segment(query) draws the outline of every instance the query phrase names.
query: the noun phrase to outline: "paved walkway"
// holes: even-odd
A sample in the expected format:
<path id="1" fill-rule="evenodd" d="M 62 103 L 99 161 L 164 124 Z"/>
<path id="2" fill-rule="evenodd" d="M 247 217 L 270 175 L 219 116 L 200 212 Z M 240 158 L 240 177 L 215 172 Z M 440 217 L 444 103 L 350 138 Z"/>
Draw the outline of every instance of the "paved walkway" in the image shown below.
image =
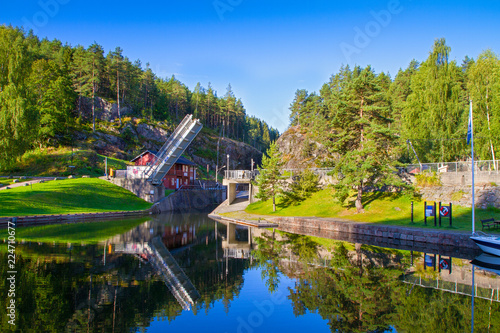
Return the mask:
<path id="1" fill-rule="evenodd" d="M 245 192 L 240 192 L 235 200 L 232 205 L 228 205 L 228 200 L 226 200 L 216 208 L 213 212 L 209 214 L 209 217 L 224 222 L 236 223 L 237 224 L 254 227 L 261 228 L 277 227 L 279 224 L 265 220 L 263 216 L 249 214 L 244 211 L 249 204 L 248 195 L 247 193 L 245 197 Z M 236 218 L 220 215 L 227 213 L 238 213 Z M 245 218 L 251 216 L 251 219 Z"/>
<path id="2" fill-rule="evenodd" d="M 0 190 L 4 190 L 8 188 L 13 188 L 17 187 L 26 186 L 30 184 L 40 183 L 42 181 L 48 181 L 56 179 L 66 179 L 66 177 L 32 177 L 31 180 L 18 182 L 19 183 L 14 183 L 9 185 L 1 186 L 0 184 Z"/>

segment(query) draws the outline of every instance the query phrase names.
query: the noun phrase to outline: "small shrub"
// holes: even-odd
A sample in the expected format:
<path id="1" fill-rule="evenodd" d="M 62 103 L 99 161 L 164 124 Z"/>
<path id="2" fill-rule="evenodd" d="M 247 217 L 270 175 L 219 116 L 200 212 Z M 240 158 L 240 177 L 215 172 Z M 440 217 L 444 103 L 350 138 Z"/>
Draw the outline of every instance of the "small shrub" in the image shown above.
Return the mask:
<path id="1" fill-rule="evenodd" d="M 466 193 L 461 190 L 458 191 L 453 193 L 452 193 L 451 197 L 452 201 L 460 201 L 462 199 L 465 194 Z"/>
<path id="2" fill-rule="evenodd" d="M 319 177 L 312 171 L 306 168 L 301 174 L 297 176 L 295 180 L 290 186 L 290 191 L 284 192 L 281 201 L 280 206 L 286 207 L 290 205 L 297 205 L 311 196 L 311 195 L 319 190 Z"/>
<path id="3" fill-rule="evenodd" d="M 415 175 L 416 181 L 417 186 L 422 187 L 441 186 L 442 184 L 440 178 L 440 176 L 435 172 L 429 173 L 431 172 L 423 172 L 423 173 Z"/>

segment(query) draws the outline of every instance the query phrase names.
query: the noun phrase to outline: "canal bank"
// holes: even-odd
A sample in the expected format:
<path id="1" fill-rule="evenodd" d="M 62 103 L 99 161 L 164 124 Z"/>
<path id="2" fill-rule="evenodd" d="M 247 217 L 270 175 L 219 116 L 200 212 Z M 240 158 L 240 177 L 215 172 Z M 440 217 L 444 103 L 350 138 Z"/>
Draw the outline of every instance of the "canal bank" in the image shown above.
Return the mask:
<path id="1" fill-rule="evenodd" d="M 108 212 L 94 213 L 64 214 L 42 215 L 11 217 L 0 217 L 0 229 L 7 228 L 9 224 L 15 221 L 17 227 L 38 226 L 50 224 L 65 224 L 81 222 L 89 222 L 106 221 L 126 218 L 146 216 L 152 214 L 151 209 L 135 211 Z"/>
<path id="2" fill-rule="evenodd" d="M 356 243 L 361 243 L 380 246 L 380 244 L 384 244 L 388 247 L 424 252 L 447 253 L 451 255 L 464 250 L 473 254 L 480 250 L 469 237 L 470 233 L 457 231 L 432 230 L 413 227 L 392 226 L 379 224 L 355 222 L 338 218 L 300 217 L 274 217 L 249 214 L 244 210 L 249 205 L 249 200 L 242 200 L 234 205 L 228 205 L 227 201 L 217 207 L 209 216 L 214 219 L 245 225 L 253 224 L 257 226 L 261 223 L 268 223 L 280 230 L 292 233 L 346 241 Z M 231 212 L 231 218 L 224 215 Z"/>

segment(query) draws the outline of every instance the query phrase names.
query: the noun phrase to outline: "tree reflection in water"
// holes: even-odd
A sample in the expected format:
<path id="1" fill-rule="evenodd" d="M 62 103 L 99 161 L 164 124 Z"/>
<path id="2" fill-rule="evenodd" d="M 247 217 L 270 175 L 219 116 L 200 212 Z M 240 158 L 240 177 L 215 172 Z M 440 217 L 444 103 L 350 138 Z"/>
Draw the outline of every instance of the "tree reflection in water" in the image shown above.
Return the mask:
<path id="1" fill-rule="evenodd" d="M 429 289 L 403 283 L 402 278 L 410 267 L 409 251 L 391 250 L 357 244 L 354 251 L 349 251 L 341 241 L 331 253 L 330 259 L 325 268 L 314 264 L 319 256 L 316 245 L 311 244 L 308 236 L 294 235 L 282 233 L 283 237 L 278 240 L 270 235 L 263 235 L 256 241 L 259 246 L 253 253 L 263 271 L 262 276 L 267 280 L 266 284 L 276 290 L 281 271 L 296 279 L 295 287 L 289 289 L 289 298 L 292 303 L 295 316 L 302 316 L 309 312 L 318 313 L 327 321 L 332 332 L 385 332 L 394 329 L 398 332 L 465 332 L 471 330 L 471 297 L 440 290 Z M 474 332 L 498 332 L 500 328 L 500 303 L 493 300 L 475 298 L 475 307 Z M 288 267 L 290 253 L 298 257 L 292 268 Z"/>
<path id="2" fill-rule="evenodd" d="M 241 293 L 244 283 L 256 281 L 244 281 L 244 273 L 257 265 L 269 292 L 276 292 L 280 284 L 288 283 L 288 304 L 281 309 L 276 306 L 274 314 L 268 318 L 279 323 L 281 310 L 300 316 L 310 313 L 317 313 L 328 322 L 330 330 L 334 332 L 381 332 L 394 329 L 398 332 L 459 332 L 470 331 L 471 313 L 471 297 L 441 290 L 419 287 L 406 277 L 432 277 L 431 284 L 439 278 L 441 286 L 447 282 L 443 274 L 423 269 L 423 259 L 420 253 L 415 261 L 417 266 L 410 267 L 410 252 L 336 242 L 333 252 L 328 252 L 309 237 L 266 230 L 255 231 L 253 258 L 229 258 L 224 254 L 221 242 L 227 226 L 201 220 L 189 245 L 171 253 L 202 296 L 192 308 L 193 313 L 211 313 L 218 303 L 222 303 L 228 318 L 242 316 L 238 309 L 242 302 L 250 302 Z M 24 332 L 122 332 L 143 330 L 154 321 L 172 322 L 185 312 L 150 265 L 131 255 L 107 252 L 102 245 L 74 246 L 30 243 L 16 245 L 16 268 L 18 272 L 16 286 L 17 330 Z M 500 332 L 498 292 L 494 293 L 500 285 L 496 274 L 479 273 L 475 276 L 492 285 L 490 289 L 484 288 L 475 302 L 474 326 L 476 332 Z M 8 300 L 6 287 L 7 265 L 0 265 L 0 297 Z M 469 274 L 467 261 L 455 261 L 453 271 Z M 0 331 L 6 332 L 10 330 L 4 311 L 0 310 Z M 6 252 L 0 248 L 0 262 L 6 262 Z M 145 231 L 148 235 L 155 225 L 149 225 Z M 166 229 L 158 229 L 164 236 Z M 470 289 L 470 284 L 461 284 Z"/>

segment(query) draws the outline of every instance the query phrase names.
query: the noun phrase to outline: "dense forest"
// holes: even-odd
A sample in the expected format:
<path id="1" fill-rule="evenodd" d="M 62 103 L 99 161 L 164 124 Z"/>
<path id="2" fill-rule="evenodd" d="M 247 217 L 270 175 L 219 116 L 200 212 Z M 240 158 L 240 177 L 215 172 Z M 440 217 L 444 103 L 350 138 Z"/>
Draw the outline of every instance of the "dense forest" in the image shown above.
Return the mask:
<path id="1" fill-rule="evenodd" d="M 421 162 L 449 162 L 470 158 L 470 147 L 466 143 L 470 100 L 472 100 L 476 157 L 485 160 L 495 159 L 500 142 L 500 59 L 490 50 L 483 51 L 476 59 L 465 57 L 461 64 L 449 59 L 451 50 L 444 39 L 437 39 L 427 59 L 421 63 L 415 60 L 411 61 L 407 68 L 399 70 L 394 80 L 384 73 L 377 74 L 370 66 L 364 68 L 344 66 L 325 83 L 319 93 L 297 90 L 290 108 L 291 127 L 299 125 L 303 133 L 313 134 L 315 140 L 325 145 L 333 155 L 345 157 L 342 163 L 351 166 L 343 168 L 345 175 L 352 169 L 360 170 L 361 163 L 349 163 L 345 160 L 369 159 L 381 165 L 391 160 L 406 163 L 418 163 L 410 144 L 412 144 Z"/>
<path id="2" fill-rule="evenodd" d="M 133 110 L 133 115 L 152 121 L 162 121 L 175 124 L 187 114 L 194 114 L 205 126 L 234 139 L 248 143 L 264 151 L 279 135 L 278 131 L 256 117 L 247 115 L 241 99 L 237 98 L 229 84 L 225 95 L 220 98 L 209 83 L 206 89 L 199 82 L 193 91 L 173 76 L 169 78 L 157 77 L 147 63 L 144 67 L 140 60 L 130 61 L 119 47 L 105 54 L 103 47 L 96 43 L 85 48 L 79 45 L 73 47 L 58 40 L 40 39 L 31 32 L 26 32 L 18 28 L 0 26 L 0 154 L 1 166 L 6 166 L 34 146 L 70 145 L 71 129 L 77 129 L 85 120 L 81 116 L 82 105 L 90 101 L 93 117 L 89 120 L 95 129 L 96 97 L 117 104 L 118 122 L 122 120 L 120 111 L 126 107 Z"/>

